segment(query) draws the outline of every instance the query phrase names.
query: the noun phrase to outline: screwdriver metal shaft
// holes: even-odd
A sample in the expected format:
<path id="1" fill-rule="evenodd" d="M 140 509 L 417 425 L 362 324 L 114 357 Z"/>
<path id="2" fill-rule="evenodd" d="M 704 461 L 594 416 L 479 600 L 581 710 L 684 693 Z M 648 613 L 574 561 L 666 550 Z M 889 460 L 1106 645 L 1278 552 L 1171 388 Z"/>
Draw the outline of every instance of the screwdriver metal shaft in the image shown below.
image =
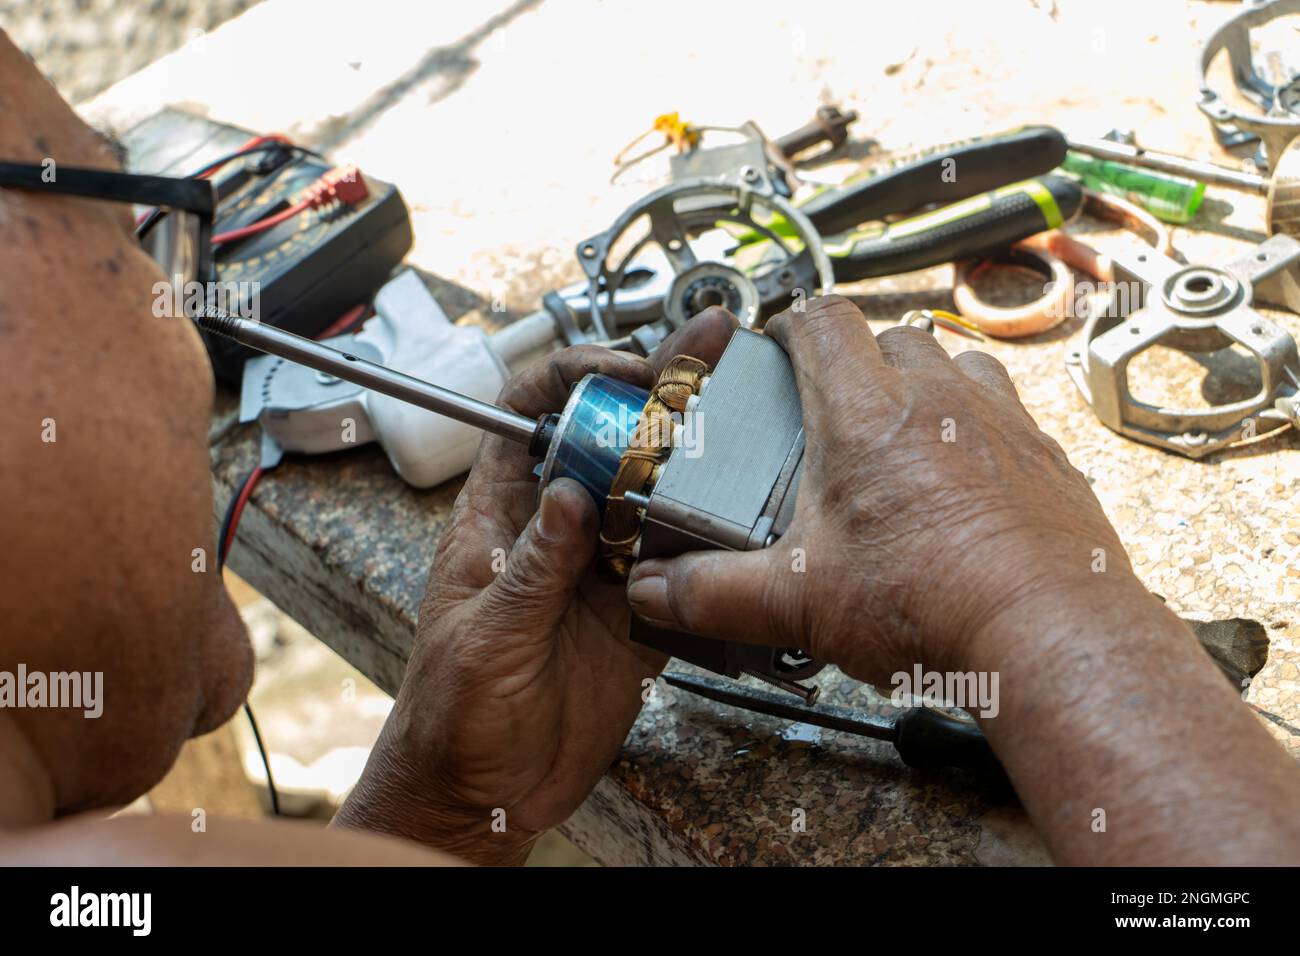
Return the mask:
<path id="1" fill-rule="evenodd" d="M 277 328 L 237 316 L 204 314 L 197 317 L 196 322 L 201 328 L 251 347 L 398 399 L 528 446 L 538 431 L 538 422 L 516 413 L 402 373 L 359 357 Z"/>
<path id="2" fill-rule="evenodd" d="M 1263 194 L 1268 192 L 1269 181 L 1266 177 L 1213 163 L 1172 154 L 1148 150 L 1139 146 L 1102 139 L 1068 140 L 1069 149 L 1102 159 L 1147 168 L 1209 184 L 1221 186 L 1247 192 Z"/>
<path id="3" fill-rule="evenodd" d="M 1003 774 L 1001 766 L 978 726 L 972 721 L 958 719 L 930 707 L 916 706 L 898 709 L 892 718 L 866 712 L 857 712 L 822 703 L 806 707 L 793 704 L 784 698 L 727 681 L 680 672 L 666 672 L 661 676 L 669 684 L 705 698 L 750 711 L 866 737 L 891 741 L 903 762 L 912 767 L 968 767 Z"/>

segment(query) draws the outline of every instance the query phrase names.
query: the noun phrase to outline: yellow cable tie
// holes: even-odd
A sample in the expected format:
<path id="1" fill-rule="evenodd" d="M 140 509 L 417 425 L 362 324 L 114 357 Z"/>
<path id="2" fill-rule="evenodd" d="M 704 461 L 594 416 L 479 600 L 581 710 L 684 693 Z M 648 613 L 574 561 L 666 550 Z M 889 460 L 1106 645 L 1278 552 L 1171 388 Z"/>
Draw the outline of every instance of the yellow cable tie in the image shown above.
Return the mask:
<path id="1" fill-rule="evenodd" d="M 661 115 L 655 119 L 652 129 L 665 135 L 670 143 L 681 153 L 697 147 L 701 138 L 701 132 L 692 124 L 681 119 L 678 111 Z"/>

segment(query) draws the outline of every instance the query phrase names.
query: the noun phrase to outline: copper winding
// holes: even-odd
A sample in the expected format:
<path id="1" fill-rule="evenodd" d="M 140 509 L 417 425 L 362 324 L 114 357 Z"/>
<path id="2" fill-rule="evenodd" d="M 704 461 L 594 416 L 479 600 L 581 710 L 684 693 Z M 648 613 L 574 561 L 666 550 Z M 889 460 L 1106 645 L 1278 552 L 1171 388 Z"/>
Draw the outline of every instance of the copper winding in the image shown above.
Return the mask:
<path id="1" fill-rule="evenodd" d="M 1115 223 L 1142 237 L 1144 241 L 1164 255 L 1169 256 L 1174 253 L 1168 229 L 1149 212 L 1120 197 L 1085 190 L 1085 212 L 1103 220 Z M 1058 257 L 1071 267 L 1084 272 L 1096 279 L 1107 282 L 1114 281 L 1113 261 L 1111 257 L 1058 228 L 1022 240 L 1021 246 L 1042 251 Z"/>
<path id="2" fill-rule="evenodd" d="M 644 493 L 653 478 L 655 469 L 667 459 L 672 447 L 675 424 L 674 415 L 680 417 L 685 413 L 688 400 L 699 392 L 703 380 L 710 372 L 709 366 L 701 360 L 688 356 L 675 356 L 666 366 L 650 393 L 627 448 L 622 455 L 619 467 L 607 498 L 601 537 L 602 564 L 620 579 L 625 579 L 635 561 L 635 549 L 640 536 L 641 518 L 636 505 L 624 497 L 625 492 Z"/>
<path id="3" fill-rule="evenodd" d="M 957 265 L 953 296 L 958 313 L 975 323 L 982 332 L 996 337 L 1011 338 L 1032 335 L 1047 330 L 1062 321 L 1068 313 L 1066 305 L 1075 293 L 1067 265 L 1104 282 L 1112 282 L 1114 275 L 1112 258 L 1058 228 L 1038 234 L 1016 244 L 1012 249 L 1042 261 L 1053 278 L 1044 295 L 1036 301 L 1010 308 L 995 307 L 978 298 L 971 284 L 974 278 L 995 264 L 993 260 L 965 261 Z M 1148 212 L 1119 197 L 1084 190 L 1085 211 L 1099 218 L 1114 222 L 1138 234 L 1154 248 L 1166 255 L 1173 253 L 1168 229 Z"/>
<path id="4" fill-rule="evenodd" d="M 1011 248 L 1010 253 L 1042 262 L 1051 277 L 1042 297 L 1023 305 L 1008 307 L 993 306 L 978 298 L 972 284 L 979 275 L 995 267 L 1029 268 L 1018 264 L 1005 263 L 993 258 L 976 261 L 966 260 L 958 266 L 954 283 L 953 298 L 957 311 L 964 317 L 972 321 L 981 333 L 1000 338 L 1013 338 L 1031 335 L 1047 330 L 1065 319 L 1068 313 L 1067 306 L 1074 293 L 1074 283 L 1065 262 L 1049 252 L 1019 243 Z"/>

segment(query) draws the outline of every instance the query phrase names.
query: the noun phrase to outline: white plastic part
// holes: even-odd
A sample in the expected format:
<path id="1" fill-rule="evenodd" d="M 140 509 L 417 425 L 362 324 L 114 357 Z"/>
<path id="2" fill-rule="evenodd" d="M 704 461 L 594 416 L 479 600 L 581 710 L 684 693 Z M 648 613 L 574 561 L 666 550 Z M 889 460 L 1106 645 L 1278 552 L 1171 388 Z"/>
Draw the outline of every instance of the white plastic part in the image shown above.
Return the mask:
<path id="1" fill-rule="evenodd" d="M 391 368 L 485 401 L 495 401 L 507 378 L 507 370 L 490 346 L 482 329 L 453 325 L 415 272 L 407 269 L 385 285 L 375 297 L 376 316 L 357 337 L 376 342 Z M 367 408 L 374 431 L 399 477 L 419 488 L 432 487 L 469 470 L 483 434 L 475 428 L 378 393 L 367 392 Z"/>
<path id="2" fill-rule="evenodd" d="M 349 444 L 361 445 L 376 440 L 371 425 L 364 391 L 349 401 L 293 411 L 283 418 L 266 422 L 263 426 L 285 451 L 312 454 L 331 452 L 340 449 L 342 431 L 341 424 L 350 420 L 353 424 Z"/>
<path id="3" fill-rule="evenodd" d="M 556 329 L 555 321 L 548 312 L 541 311 L 512 323 L 491 336 L 490 345 L 503 362 L 514 372 L 522 370 L 561 345 Z"/>

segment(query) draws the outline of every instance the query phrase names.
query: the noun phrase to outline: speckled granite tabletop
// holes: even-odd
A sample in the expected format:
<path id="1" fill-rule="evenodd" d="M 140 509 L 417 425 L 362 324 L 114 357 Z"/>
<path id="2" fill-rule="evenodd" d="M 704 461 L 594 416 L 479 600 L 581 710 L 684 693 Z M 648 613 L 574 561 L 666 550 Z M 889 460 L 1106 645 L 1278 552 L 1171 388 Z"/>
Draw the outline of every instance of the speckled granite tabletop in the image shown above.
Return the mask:
<path id="1" fill-rule="evenodd" d="M 877 864 L 1042 863 L 1046 856 L 1012 796 L 965 772 L 917 772 L 904 767 L 887 744 L 730 710 L 660 683 L 601 790 L 617 792 L 585 808 L 568 832 L 575 841 L 606 862 L 693 861 L 731 864 L 838 863 Z M 1270 658 L 1245 695 L 1275 737 L 1300 759 L 1300 651 L 1295 610 L 1300 588 L 1296 479 L 1300 472 L 1300 441 L 1291 433 L 1196 463 L 1118 438 L 1098 423 L 1064 379 L 1062 362 L 1071 337 L 1049 334 L 1034 343 L 983 345 L 1008 364 L 1030 409 L 1089 479 L 1123 538 L 1144 582 L 1181 614 L 1196 619 L 1244 617 L 1264 623 L 1270 637 Z M 333 608 L 315 631 L 383 686 L 394 689 L 434 548 L 459 483 L 420 493 L 396 480 L 378 449 L 370 448 L 312 461 L 292 459 L 259 484 L 231 566 L 312 627 L 305 600 Z M 929 278 L 919 274 L 858 297 L 868 314 L 895 314 L 902 308 L 945 305 L 947 293 L 929 291 Z M 214 447 L 214 467 L 222 501 L 255 459 L 256 437 L 244 428 Z M 829 669 L 818 678 L 826 701 L 869 710 L 889 705 L 879 694 Z M 657 818 L 663 832 L 641 836 L 625 801 Z M 294 570 L 317 561 L 328 569 L 320 592 Z M 378 612 L 395 622 L 387 635 L 365 634 Z M 285 561 L 284 533 L 311 556 Z M 943 332 L 944 343 L 959 351 L 967 342 Z M 336 634 L 338 618 L 355 629 Z M 254 530 L 264 520 L 278 528 Z"/>
<path id="2" fill-rule="evenodd" d="M 901 151 L 1030 122 L 1052 122 L 1079 136 L 1133 126 L 1150 147 L 1215 155 L 1210 131 L 1195 107 L 1195 43 L 1229 13 L 1223 4 L 1166 0 L 996 0 L 971 17 L 969 5 L 915 0 L 910 17 L 871 18 L 871 29 L 846 29 L 844 5 L 814 0 L 739 19 L 723 5 L 659 3 L 652 18 L 593 1 L 444 6 L 418 29 L 393 30 L 412 15 L 398 0 L 371 0 L 366 20 L 342 36 L 315 22 L 307 0 L 269 0 L 201 41 L 124 81 L 86 108 L 97 121 L 120 129 L 168 104 L 262 131 L 282 130 L 399 185 L 411 209 L 417 242 L 411 256 L 453 319 L 486 323 L 494 299 L 516 317 L 535 309 L 540 293 L 579 277 L 571 250 L 645 190 L 645 183 L 609 187 L 610 158 L 657 114 L 674 107 L 700 122 L 735 123 L 753 116 L 771 133 L 801 125 L 820 96 L 862 113 L 855 144 L 810 174 L 832 179 L 882 147 Z M 962 774 L 912 773 L 882 744 L 728 710 L 661 686 L 631 733 L 617 763 L 564 831 L 597 859 L 607 863 L 914 864 L 1042 863 L 1048 858 L 1015 801 Z M 1291 433 L 1196 463 L 1125 440 L 1103 428 L 1075 393 L 1063 366 L 1080 324 L 1077 320 L 1028 342 L 979 344 L 1007 364 L 1029 409 L 1090 480 L 1147 585 L 1187 618 L 1245 616 L 1266 625 L 1269 660 L 1245 695 L 1278 740 L 1300 758 L 1300 560 L 1300 439 Z M 425 576 L 457 485 L 415 492 L 395 478 L 380 451 L 371 447 L 315 459 L 291 458 L 261 482 L 251 500 L 231 562 L 237 572 L 389 691 L 398 685 Z M 1175 245 L 1190 258 L 1222 262 L 1262 238 L 1257 199 L 1212 191 L 1194 230 L 1176 230 Z M 950 268 L 850 287 L 878 331 L 909 307 L 949 307 Z M 217 411 L 212 459 L 219 503 L 257 457 L 253 429 L 226 430 L 234 399 L 224 395 Z M 675 29 L 685 16 L 701 35 L 736 35 L 762 69 L 746 70 L 744 101 Z M 1134 365 L 1141 383 L 1197 397 L 1205 370 L 1174 354 Z M 226 49 L 244 60 L 276 64 L 293 82 L 268 83 L 192 69 L 195 53 L 216 58 Z M 828 701 L 870 707 L 880 698 L 829 672 L 821 679 Z M 556 104 L 603 121 L 556 129 Z M 956 352 L 970 344 L 945 332 L 939 340 Z M 287 49 L 277 39 L 292 27 L 300 41 Z"/>

